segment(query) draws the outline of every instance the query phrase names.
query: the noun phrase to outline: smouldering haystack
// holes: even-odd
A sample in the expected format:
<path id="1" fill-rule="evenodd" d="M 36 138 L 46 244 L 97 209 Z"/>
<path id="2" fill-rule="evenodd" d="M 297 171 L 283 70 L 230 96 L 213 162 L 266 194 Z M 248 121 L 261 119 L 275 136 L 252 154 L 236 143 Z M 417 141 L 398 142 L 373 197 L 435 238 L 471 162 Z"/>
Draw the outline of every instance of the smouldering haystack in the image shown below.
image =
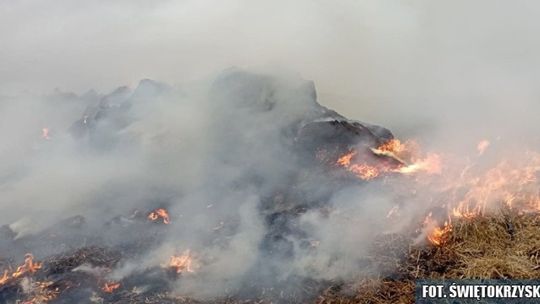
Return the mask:
<path id="1" fill-rule="evenodd" d="M 15 186 L 2 188 L 3 198 L 24 211 L 13 210 L 7 225 L 0 229 L 0 302 L 55 303 L 239 303 L 407 303 L 411 302 L 416 278 L 537 278 L 538 248 L 537 214 L 540 209 L 539 175 L 540 153 L 525 150 L 501 158 L 485 139 L 466 152 L 455 155 L 421 149 L 421 142 L 397 140 L 388 129 L 348 119 L 318 104 L 314 83 L 299 79 L 261 75 L 234 69 L 225 72 L 203 90 L 186 91 L 145 80 L 133 92 L 123 87 L 106 96 L 95 95 L 77 121 L 67 114 L 65 129 L 56 127 L 35 135 L 42 148 L 33 150 L 35 167 L 25 169 L 25 178 L 12 180 Z M 32 216 L 47 220 L 37 228 L 23 220 Z M 82 165 L 86 166 L 66 175 L 56 173 L 61 168 Z M 84 180 L 79 190 L 61 191 L 75 180 Z M 23 208 L 28 200 L 37 206 L 46 205 L 48 209 Z M 58 194 L 67 205 L 54 205 Z"/>

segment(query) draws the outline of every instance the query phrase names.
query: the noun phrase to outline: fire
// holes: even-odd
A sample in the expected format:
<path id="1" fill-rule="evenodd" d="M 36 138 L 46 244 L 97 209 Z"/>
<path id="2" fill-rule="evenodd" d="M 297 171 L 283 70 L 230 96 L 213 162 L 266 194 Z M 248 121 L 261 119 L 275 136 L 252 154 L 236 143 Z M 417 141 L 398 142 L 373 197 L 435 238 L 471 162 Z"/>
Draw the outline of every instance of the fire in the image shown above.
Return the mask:
<path id="1" fill-rule="evenodd" d="M 8 270 L 5 270 L 2 277 L 0 277 L 0 286 L 1 286 L 8 282 L 8 281 L 10 277 L 8 274 L 9 273 Z"/>
<path id="2" fill-rule="evenodd" d="M 392 139 L 375 148 L 370 149 L 374 155 L 393 159 L 396 164 L 390 164 L 387 162 L 376 162 L 375 164 L 361 163 L 355 161 L 354 159 L 358 152 L 353 150 L 339 157 L 336 164 L 346 169 L 361 179 L 366 180 L 370 180 L 378 177 L 386 173 L 391 173 L 408 174 L 421 172 L 429 174 L 437 174 L 441 172 L 441 157 L 437 154 L 429 154 L 423 158 L 418 156 L 416 145 L 414 142 L 409 142 L 403 143 L 396 139 Z"/>
<path id="3" fill-rule="evenodd" d="M 463 169 L 440 176 L 440 179 L 429 186 L 435 189 L 434 195 L 445 193 L 444 197 L 440 203 L 448 209 L 448 221 L 442 226 L 431 223 L 428 238 L 434 245 L 440 245 L 441 236 L 452 230 L 451 219 L 463 219 L 470 220 L 491 212 L 498 212 L 503 208 L 508 209 L 521 214 L 526 213 L 540 213 L 540 186 L 539 182 L 540 174 L 540 153 L 530 152 L 515 155 L 509 160 L 503 160 L 488 168 L 476 167 L 472 164 L 466 164 Z M 487 148 L 487 143 L 482 146 Z"/>
<path id="4" fill-rule="evenodd" d="M 38 270 L 42 268 L 42 263 L 34 262 L 34 258 L 32 254 L 27 253 L 23 264 L 17 267 L 17 268 L 14 272 L 10 274 L 8 270 L 4 270 L 3 274 L 0 278 L 0 286 L 4 285 L 11 280 L 19 278 L 27 274 L 35 274 Z"/>
<path id="5" fill-rule="evenodd" d="M 377 150 L 382 151 L 386 151 L 391 152 L 397 155 L 399 155 L 407 150 L 407 146 L 397 139 L 391 139 L 378 147 Z"/>
<path id="6" fill-rule="evenodd" d="M 509 208 L 517 210 L 521 212 L 536 212 L 540 211 L 540 194 L 538 186 L 537 174 L 540 172 L 540 155 L 531 154 L 525 160 L 525 165 L 513 164 L 507 161 L 503 161 L 498 164 L 481 175 L 476 175 L 469 174 L 464 176 L 463 180 L 457 183 L 455 192 L 457 193 L 459 188 L 466 189 L 465 191 L 461 190 L 462 195 L 454 197 L 455 201 L 451 209 L 452 216 L 460 218 L 471 218 L 483 214 L 490 209 L 496 207 L 496 204 L 501 204 Z"/>
<path id="7" fill-rule="evenodd" d="M 362 164 L 354 164 L 350 166 L 349 165 L 348 170 L 353 173 L 360 178 L 364 180 L 370 180 L 376 178 L 380 173 L 379 169 L 373 166 Z"/>
<path id="8" fill-rule="evenodd" d="M 346 167 L 350 166 L 352 157 L 356 155 L 356 151 L 352 151 L 344 155 L 337 160 L 337 163 L 342 166 Z"/>
<path id="9" fill-rule="evenodd" d="M 357 153 L 356 151 L 352 151 L 342 156 L 337 160 L 337 164 L 346 168 L 350 172 L 354 173 L 358 178 L 365 180 L 370 180 L 377 177 L 380 173 L 376 167 L 365 164 L 357 164 L 355 163 L 351 164 L 353 158 Z"/>
<path id="10" fill-rule="evenodd" d="M 50 130 L 47 128 L 42 128 L 42 136 L 40 136 L 44 139 L 49 140 L 50 138 L 49 134 Z"/>
<path id="11" fill-rule="evenodd" d="M 168 267 L 172 269 L 178 274 L 187 272 L 190 273 L 194 273 L 195 271 L 195 265 L 194 260 L 189 249 L 185 251 L 180 255 L 176 256 L 174 255 L 170 257 L 170 261 L 169 262 Z"/>
<path id="12" fill-rule="evenodd" d="M 417 161 L 409 165 L 396 169 L 396 172 L 407 174 L 418 172 L 422 171 L 428 174 L 437 174 L 441 173 L 441 157 L 437 154 L 430 154 L 425 158 Z"/>
<path id="13" fill-rule="evenodd" d="M 424 230 L 430 243 L 438 246 L 444 243 L 444 236 L 452 230 L 452 220 L 463 219 L 471 219 L 498 210 L 502 207 L 521 213 L 540 212 L 540 153 L 524 151 L 522 155 L 516 154 L 490 166 L 483 163 L 493 161 L 486 159 L 447 155 L 432 153 L 423 154 L 413 140 L 404 142 L 394 139 L 370 149 L 373 155 L 380 158 L 376 161 L 354 149 L 342 154 L 335 163 L 363 180 L 370 180 L 391 174 L 416 177 L 407 179 L 405 184 L 413 190 L 414 195 L 427 200 L 431 207 L 446 208 L 447 212 L 445 222 L 434 220 L 430 214 L 424 222 Z M 483 155 L 491 143 L 487 140 L 482 140 L 476 145 L 478 155 Z M 392 208 L 387 217 L 393 217 L 397 212 Z"/>
<path id="14" fill-rule="evenodd" d="M 161 219 L 164 224 L 170 224 L 170 220 L 169 215 L 166 209 L 160 208 L 159 208 L 149 213 L 149 214 L 147 218 L 151 221 L 156 221 L 160 219 Z"/>
<path id="15" fill-rule="evenodd" d="M 118 282 L 106 282 L 101 289 L 104 292 L 108 293 L 112 293 L 122 285 Z"/>
<path id="16" fill-rule="evenodd" d="M 30 273 L 32 274 L 36 272 L 37 272 L 37 270 L 41 269 L 42 265 L 41 263 L 34 263 L 33 260 L 34 259 L 33 255 L 29 253 L 25 255 L 25 261 L 23 265 L 19 266 L 15 272 L 12 275 L 13 278 L 17 278 L 26 274 L 26 273 Z"/>
<path id="17" fill-rule="evenodd" d="M 385 156 L 390 157 L 402 163 L 405 163 L 402 159 L 408 152 L 410 150 L 407 145 L 411 145 L 411 143 L 406 144 L 396 139 L 392 139 L 375 148 L 371 148 L 371 151 L 376 155 L 381 156 Z"/>
<path id="18" fill-rule="evenodd" d="M 452 226 L 447 222 L 446 221 L 442 227 L 436 227 L 431 231 L 428 233 L 427 238 L 432 244 L 439 246 L 443 243 L 443 237 L 452 230 Z"/>
<path id="19" fill-rule="evenodd" d="M 489 147 L 490 143 L 489 141 L 484 139 L 485 140 L 481 140 L 477 145 L 477 149 L 478 153 L 479 156 L 483 155 L 487 148 Z"/>
<path id="20" fill-rule="evenodd" d="M 432 213 L 429 213 L 427 217 L 425 218 L 424 222 L 424 226 L 427 231 L 426 236 L 427 240 L 432 244 L 438 246 L 444 243 L 444 239 L 446 235 L 452 231 L 452 226 L 449 221 L 445 221 L 443 225 L 439 226 L 437 221 L 432 217 Z"/>

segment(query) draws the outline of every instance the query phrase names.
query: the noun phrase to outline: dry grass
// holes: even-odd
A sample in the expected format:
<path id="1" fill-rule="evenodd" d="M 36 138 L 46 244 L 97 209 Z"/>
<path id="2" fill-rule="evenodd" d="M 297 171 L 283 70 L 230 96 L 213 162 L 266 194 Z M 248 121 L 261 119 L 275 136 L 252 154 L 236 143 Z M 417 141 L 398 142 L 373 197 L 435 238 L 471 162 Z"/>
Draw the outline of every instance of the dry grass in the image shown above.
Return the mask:
<path id="1" fill-rule="evenodd" d="M 521 215 L 508 212 L 499 214 L 454 222 L 452 231 L 446 235 L 442 246 L 429 246 L 412 245 L 413 238 L 409 238 L 409 246 L 404 249 L 407 253 L 405 258 L 397 260 L 395 256 L 381 255 L 385 252 L 395 252 L 397 237 L 391 238 L 386 237 L 376 247 L 376 263 L 390 270 L 389 261 L 395 262 L 394 272 L 381 278 L 367 279 L 360 282 L 353 295 L 330 289 L 320 296 L 318 303 L 331 304 L 374 303 L 378 304 L 389 303 L 414 303 L 415 280 L 424 278 L 441 279 L 531 279 L 540 278 L 540 215 L 534 214 Z M 402 238 L 399 243 L 403 245 Z"/>

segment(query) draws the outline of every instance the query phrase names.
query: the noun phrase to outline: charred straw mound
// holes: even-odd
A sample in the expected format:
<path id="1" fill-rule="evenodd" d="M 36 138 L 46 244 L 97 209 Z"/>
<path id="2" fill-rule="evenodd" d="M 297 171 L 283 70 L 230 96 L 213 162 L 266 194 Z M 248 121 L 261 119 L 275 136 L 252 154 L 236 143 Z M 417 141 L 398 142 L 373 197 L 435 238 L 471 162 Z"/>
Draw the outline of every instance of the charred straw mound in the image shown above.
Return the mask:
<path id="1" fill-rule="evenodd" d="M 320 295 L 318 303 L 414 303 L 415 280 L 427 278 L 432 279 L 535 279 L 540 277 L 540 214 L 519 214 L 512 212 L 507 213 L 460 220 L 453 224 L 453 230 L 445 236 L 441 245 L 422 246 L 414 244 L 414 239 L 403 235 L 383 236 L 375 246 L 372 260 L 381 267 L 398 270 L 382 276 L 364 279 L 349 285 L 333 286 Z M 404 258 L 395 257 L 396 247 L 407 253 Z"/>

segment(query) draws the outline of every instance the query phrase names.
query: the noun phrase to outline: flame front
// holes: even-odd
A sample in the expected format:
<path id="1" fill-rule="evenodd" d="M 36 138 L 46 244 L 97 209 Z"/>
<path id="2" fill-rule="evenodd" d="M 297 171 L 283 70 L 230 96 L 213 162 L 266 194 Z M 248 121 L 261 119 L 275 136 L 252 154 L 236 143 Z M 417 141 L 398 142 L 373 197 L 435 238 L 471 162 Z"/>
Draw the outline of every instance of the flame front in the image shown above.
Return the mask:
<path id="1" fill-rule="evenodd" d="M 27 274 L 35 274 L 38 270 L 42 268 L 42 263 L 34 262 L 34 258 L 32 254 L 26 253 L 24 263 L 16 268 L 14 272 L 10 274 L 8 270 L 4 270 L 3 274 L 0 278 L 0 286 L 1 286 L 9 282 L 9 281 L 17 279 Z"/>
<path id="2" fill-rule="evenodd" d="M 170 220 L 169 215 L 166 209 L 160 208 L 159 208 L 149 213 L 149 214 L 147 218 L 151 221 L 156 221 L 160 219 L 161 219 L 164 224 L 170 224 Z"/>
<path id="3" fill-rule="evenodd" d="M 512 163 L 508 161 L 503 161 L 480 175 L 466 174 L 462 179 L 455 182 L 455 189 L 453 194 L 454 202 L 451 209 L 451 215 L 460 218 L 470 218 L 482 215 L 490 209 L 497 207 L 497 203 L 520 212 L 520 213 L 540 211 L 540 192 L 537 177 L 540 172 L 540 155 L 533 153 L 528 153 L 523 165 Z"/>
<path id="4" fill-rule="evenodd" d="M 351 150 L 337 159 L 336 164 L 364 180 L 370 180 L 391 174 L 397 174 L 406 178 L 406 184 L 433 207 L 447 209 L 447 214 L 436 220 L 430 214 L 424 223 L 427 238 L 433 245 L 442 245 L 444 236 L 452 231 L 452 219 L 471 219 L 505 207 L 520 213 L 540 212 L 540 153 L 523 151 L 488 167 L 489 159 L 465 157 L 455 157 L 433 153 L 423 154 L 414 141 L 401 142 L 397 139 L 393 139 L 375 148 L 370 149 L 374 156 L 382 158 L 377 162 L 364 162 L 363 159 L 370 159 L 356 150 Z M 482 156 L 490 145 L 489 141 L 483 140 L 476 145 L 478 156 Z M 389 216 L 395 214 L 395 210 L 390 210 Z"/>

